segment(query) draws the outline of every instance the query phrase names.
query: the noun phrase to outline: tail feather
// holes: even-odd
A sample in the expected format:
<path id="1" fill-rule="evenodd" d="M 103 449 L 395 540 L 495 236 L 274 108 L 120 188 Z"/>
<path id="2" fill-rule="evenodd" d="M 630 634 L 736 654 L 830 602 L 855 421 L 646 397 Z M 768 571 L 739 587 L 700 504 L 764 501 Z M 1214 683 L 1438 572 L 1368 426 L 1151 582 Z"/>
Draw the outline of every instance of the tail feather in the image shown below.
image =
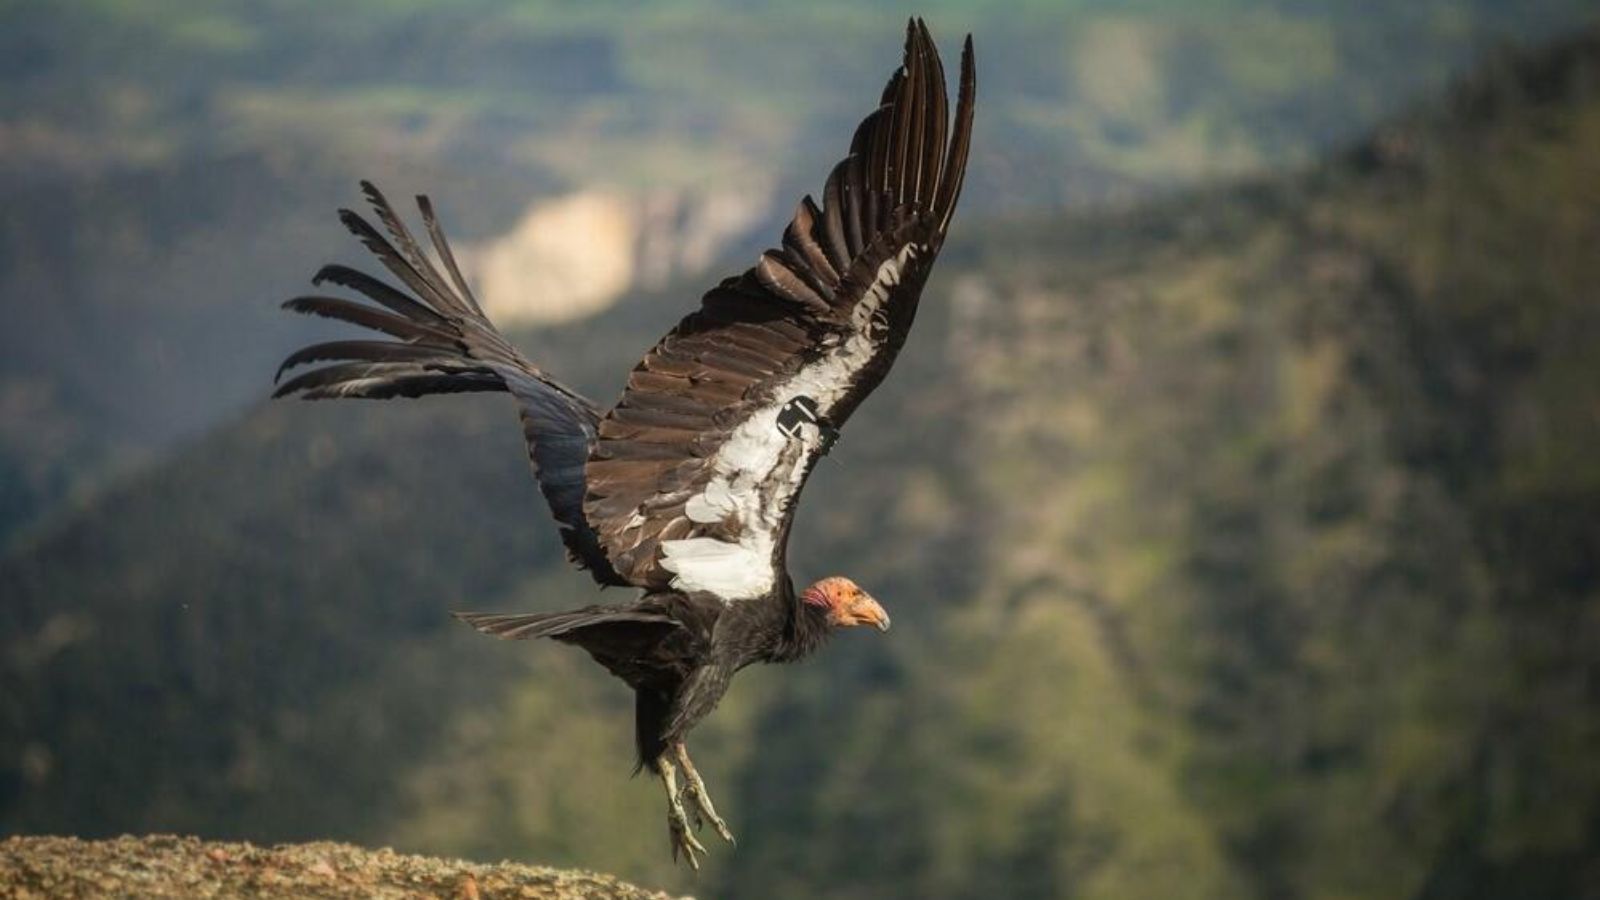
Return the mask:
<path id="1" fill-rule="evenodd" d="M 482 633 L 508 640 L 520 640 L 544 637 L 558 638 L 588 627 L 624 622 L 661 624 L 675 627 L 679 624 L 669 616 L 621 608 L 597 606 L 559 612 L 512 614 L 453 612 L 452 616 L 470 625 Z"/>

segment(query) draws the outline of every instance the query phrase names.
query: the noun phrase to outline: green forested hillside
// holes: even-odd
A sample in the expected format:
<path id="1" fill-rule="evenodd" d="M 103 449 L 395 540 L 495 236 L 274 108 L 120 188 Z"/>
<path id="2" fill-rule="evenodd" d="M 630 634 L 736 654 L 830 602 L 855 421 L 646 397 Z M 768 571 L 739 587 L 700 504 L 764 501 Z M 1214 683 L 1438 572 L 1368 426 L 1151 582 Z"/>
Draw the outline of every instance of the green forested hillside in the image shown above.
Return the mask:
<path id="1" fill-rule="evenodd" d="M 887 638 L 848 635 L 804 666 L 746 671 L 722 709 L 695 735 L 701 766 L 740 837 L 691 888 L 708 896 L 1456 897 L 1592 896 L 1600 884 L 1600 705 L 1600 472 L 1594 348 L 1600 332 L 1600 33 L 1499 61 L 1467 85 L 1300 176 L 1189 195 L 1126 213 L 993 225 L 964 219 L 931 286 L 908 353 L 808 489 L 793 547 L 798 577 L 848 572 L 887 603 L 897 627 Z M 263 407 L 0 560 L 0 830 L 98 833 L 157 829 L 270 839 L 326 836 L 428 851 L 583 865 L 662 887 L 691 884 L 669 868 L 656 784 L 631 779 L 629 696 L 570 648 L 494 643 L 447 622 L 451 606 L 556 607 L 593 598 L 582 577 L 565 571 L 500 397 L 433 402 Z M 530 356 L 608 397 L 634 354 L 681 311 L 688 290 L 634 300 L 592 321 L 524 337 Z"/>
<path id="2" fill-rule="evenodd" d="M 1405 5 L 1356 6 L 1331 0 L 1106 3 L 1101 0 L 947 0 L 869 4 L 759 0 L 574 3 L 557 0 L 452 0 L 318 4 L 297 0 L 14 0 L 0 8 L 0 111 L 7 113 L 0 154 L 19 169 L 51 171 L 129 166 L 244 149 L 298 147 L 524 166 L 579 183 L 621 180 L 649 188 L 749 173 L 764 178 L 837 151 L 837 137 L 860 118 L 858 93 L 893 67 L 883 51 L 911 15 L 924 16 L 944 43 L 976 32 L 986 81 L 986 131 L 1001 137 L 983 152 L 1006 163 L 980 175 L 990 199 L 1056 200 L 1298 161 L 1422 90 L 1435 87 L 1488 43 L 1541 38 L 1583 22 L 1593 12 L 1580 0 L 1415 0 Z M 1084 172 L 1076 180 L 1031 177 L 1052 165 Z"/>
<path id="3" fill-rule="evenodd" d="M 1105 3 L 1101 0 L 777 3 L 770 0 L 575 3 L 550 0 L 310 3 L 300 0 L 13 0 L 0 3 L 0 301 L 8 327 L 0 330 L 0 545 L 243 408 L 255 395 L 251 380 L 304 327 L 271 318 L 270 302 L 337 237 L 327 206 L 358 178 L 379 178 L 396 197 L 418 189 L 437 193 L 455 234 L 501 234 L 525 206 L 568 191 L 604 188 L 642 199 L 726 191 L 786 198 L 770 214 L 776 223 L 799 185 L 816 186 L 893 62 L 905 18 L 925 15 L 948 51 L 966 30 L 976 33 L 984 101 L 966 210 L 988 217 L 1130 202 L 1178 186 L 1302 165 L 1446 81 L 1496 45 L 1540 40 L 1593 19 L 1587 0 L 1423 0 L 1378 6 L 1323 0 Z"/>

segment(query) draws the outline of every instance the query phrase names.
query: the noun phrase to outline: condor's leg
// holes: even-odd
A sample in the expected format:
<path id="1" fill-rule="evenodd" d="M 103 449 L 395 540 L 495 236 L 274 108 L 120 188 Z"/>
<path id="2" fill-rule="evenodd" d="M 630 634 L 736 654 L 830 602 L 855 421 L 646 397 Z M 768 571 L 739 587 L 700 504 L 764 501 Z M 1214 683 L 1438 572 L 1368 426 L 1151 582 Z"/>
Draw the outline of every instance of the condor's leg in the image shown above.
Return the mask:
<path id="1" fill-rule="evenodd" d="M 655 760 L 655 768 L 661 777 L 667 794 L 669 831 L 674 863 L 682 854 L 694 870 L 699 870 L 699 861 L 696 854 L 706 854 L 706 848 L 692 835 L 681 799 L 681 792 L 678 784 L 675 764 L 665 753 Z"/>
<path id="2" fill-rule="evenodd" d="M 636 689 L 636 741 L 642 768 L 646 767 L 661 778 L 667 796 L 669 835 L 674 862 L 685 856 L 693 869 L 699 869 L 698 855 L 707 852 L 692 834 L 681 799 L 682 791 L 678 782 L 676 765 L 667 744 L 660 736 L 664 730 L 671 703 L 671 697 L 662 691 L 641 687 Z"/>
<path id="3" fill-rule="evenodd" d="M 682 797 L 687 794 L 695 807 L 697 824 L 709 820 L 723 837 L 731 842 L 732 836 L 726 825 L 716 813 L 704 785 L 683 745 L 683 735 L 712 710 L 725 691 L 734 669 L 720 664 L 700 665 L 672 691 L 647 698 L 647 692 L 639 692 L 641 705 L 637 708 L 636 727 L 642 759 L 650 759 L 662 776 L 669 795 L 669 819 L 675 858 L 681 850 L 687 855 L 692 866 L 699 868 L 695 853 L 706 853 L 705 849 L 689 832 Z M 676 778 L 681 767 L 685 782 L 680 791 Z"/>
<path id="4" fill-rule="evenodd" d="M 673 744 L 673 752 L 684 776 L 683 794 L 687 795 L 693 803 L 696 828 L 708 821 L 721 837 L 731 844 L 735 843 L 734 837 L 727 825 L 717 813 L 703 781 L 689 756 L 686 745 L 682 740 Z"/>

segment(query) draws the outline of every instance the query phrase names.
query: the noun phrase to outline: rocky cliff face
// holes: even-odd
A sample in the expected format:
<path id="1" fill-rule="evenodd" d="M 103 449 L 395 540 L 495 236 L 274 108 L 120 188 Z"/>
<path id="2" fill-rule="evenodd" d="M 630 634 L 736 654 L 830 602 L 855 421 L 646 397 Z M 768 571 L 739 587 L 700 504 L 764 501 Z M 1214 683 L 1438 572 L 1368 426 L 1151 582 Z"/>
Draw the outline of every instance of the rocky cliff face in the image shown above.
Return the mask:
<path id="1" fill-rule="evenodd" d="M 243 155 L 108 176 L 102 184 L 45 183 L 17 188 L 0 216 L 0 298 L 11 302 L 0 338 L 0 542 L 71 497 L 265 395 L 272 371 L 285 352 L 330 329 L 277 310 L 284 298 L 310 290 L 306 277 L 328 260 L 381 269 L 345 236 L 330 213 L 337 204 L 356 205 L 353 189 L 357 177 L 373 177 L 404 207 L 413 190 L 432 190 L 468 275 L 496 322 L 507 329 L 577 320 L 600 311 L 631 291 L 656 289 L 692 273 L 691 287 L 671 301 L 683 313 L 715 278 L 698 274 L 721 259 L 749 259 L 782 231 L 772 186 L 745 182 L 739 190 L 586 188 L 522 203 L 528 192 L 548 189 L 507 176 L 483 175 L 481 186 L 458 186 L 447 176 L 414 182 L 295 155 L 287 161 Z"/>
<path id="2" fill-rule="evenodd" d="M 609 188 L 593 188 L 531 203 L 516 224 L 504 235 L 463 248 L 463 260 L 490 316 L 503 327 L 569 321 L 603 310 L 630 289 L 660 289 L 672 279 L 704 270 L 736 247 L 751 240 L 773 210 L 771 187 L 758 185 L 746 190 L 705 192 L 671 190 L 631 193 Z"/>

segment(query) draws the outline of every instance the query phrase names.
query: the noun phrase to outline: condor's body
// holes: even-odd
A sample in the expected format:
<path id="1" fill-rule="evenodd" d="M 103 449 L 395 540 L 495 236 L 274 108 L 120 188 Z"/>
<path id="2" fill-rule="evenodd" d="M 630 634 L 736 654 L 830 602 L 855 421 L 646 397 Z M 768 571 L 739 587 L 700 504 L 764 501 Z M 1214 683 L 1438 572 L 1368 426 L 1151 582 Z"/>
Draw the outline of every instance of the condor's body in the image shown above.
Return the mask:
<path id="1" fill-rule="evenodd" d="M 510 614 L 456 613 L 479 630 L 508 639 L 547 637 L 581 647 L 636 691 L 638 758 L 667 784 L 673 850 L 695 864 L 703 848 L 690 832 L 683 801 L 731 841 L 683 744 L 687 732 L 715 707 L 736 671 L 754 662 L 789 662 L 814 651 L 835 629 L 865 624 L 888 630 L 889 617 L 875 600 L 845 577 L 824 578 L 798 593 L 787 570 L 786 549 L 794 507 L 812 470 L 832 446 L 844 424 L 889 371 L 912 326 L 924 283 L 942 247 L 961 189 L 970 142 L 975 84 L 970 37 L 963 51 L 958 104 L 950 116 L 942 65 L 924 24 L 908 25 L 904 59 L 823 188 L 822 203 L 803 197 L 777 249 L 766 251 L 752 268 L 719 284 L 634 366 L 619 402 L 605 411 L 525 359 L 493 328 L 470 291 L 426 197 L 417 199 L 435 255 L 429 256 L 375 186 L 363 187 L 388 237 L 348 209 L 340 217 L 401 285 L 339 265 L 325 266 L 314 279 L 355 290 L 371 303 L 323 295 L 294 298 L 287 308 L 348 321 L 394 338 L 320 343 L 291 355 L 280 370 L 330 360 L 281 384 L 278 396 L 381 398 L 470 391 L 506 391 L 516 398 L 534 472 L 571 558 L 601 585 L 637 587 L 637 600 L 553 613 Z"/>

